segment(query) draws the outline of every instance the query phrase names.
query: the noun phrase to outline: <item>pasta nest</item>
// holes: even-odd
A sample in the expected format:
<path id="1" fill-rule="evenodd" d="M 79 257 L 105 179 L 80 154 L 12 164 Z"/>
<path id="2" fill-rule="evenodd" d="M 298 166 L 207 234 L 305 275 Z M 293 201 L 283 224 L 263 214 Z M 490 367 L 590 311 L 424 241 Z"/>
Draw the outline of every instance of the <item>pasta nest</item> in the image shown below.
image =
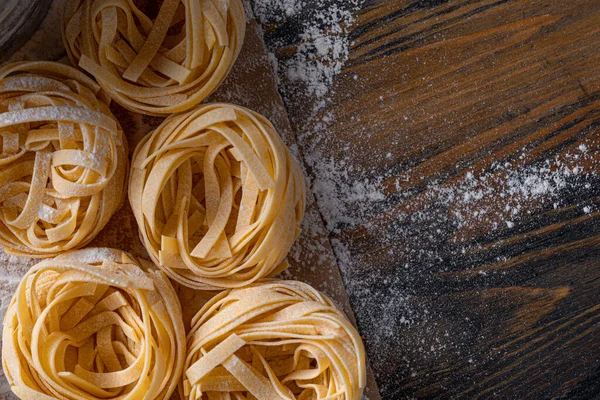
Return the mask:
<path id="1" fill-rule="evenodd" d="M 185 355 L 185 334 L 180 306 L 174 290 L 166 276 L 158 270 L 143 270 L 132 256 L 118 250 L 94 248 L 70 252 L 42 262 L 32 267 L 22 280 L 8 308 L 4 322 L 2 347 L 3 367 L 13 392 L 23 399 L 167 399 L 175 389 L 180 379 Z"/>
<path id="2" fill-rule="evenodd" d="M 224 81 L 238 56 L 244 40 L 246 21 L 245 11 L 241 0 L 164 0 L 159 8 L 152 0 L 141 11 L 136 5 L 141 1 L 127 0 L 102 1 L 98 0 L 67 0 L 63 19 L 63 36 L 66 48 L 73 64 L 92 74 L 108 94 L 120 104 L 131 111 L 154 115 L 163 115 L 187 110 L 204 100 Z"/>
<path id="3" fill-rule="evenodd" d="M 134 154 L 129 189 L 129 199 L 140 230 L 140 236 L 152 258 L 172 279 L 193 288 L 207 290 L 241 287 L 261 278 L 279 273 L 287 267 L 286 256 L 299 233 L 305 206 L 305 184 L 301 169 L 269 121 L 251 110 L 229 104 L 212 104 L 199 107 L 187 113 L 170 116 L 155 131 L 140 142 Z"/>
<path id="4" fill-rule="evenodd" d="M 28 62 L 8 65 L 0 70 L 0 135 L 2 140 L 0 159 L 0 242 L 10 254 L 35 257 L 48 257 L 64 251 L 84 246 L 94 238 L 122 204 L 126 193 L 126 177 L 128 168 L 127 143 L 121 128 L 108 107 L 108 98 L 96 83 L 78 70 L 61 64 L 49 62 Z"/>
<path id="5" fill-rule="evenodd" d="M 211 299 L 192 320 L 192 329 L 188 335 L 187 351 L 182 382 L 180 389 L 180 397 L 190 399 L 211 399 L 224 398 L 269 400 L 318 399 L 332 399 L 359 400 L 366 383 L 366 365 L 364 348 L 360 336 L 341 311 L 337 309 L 329 299 L 307 284 L 295 281 L 268 280 L 243 289 L 235 289 L 223 292 Z"/>

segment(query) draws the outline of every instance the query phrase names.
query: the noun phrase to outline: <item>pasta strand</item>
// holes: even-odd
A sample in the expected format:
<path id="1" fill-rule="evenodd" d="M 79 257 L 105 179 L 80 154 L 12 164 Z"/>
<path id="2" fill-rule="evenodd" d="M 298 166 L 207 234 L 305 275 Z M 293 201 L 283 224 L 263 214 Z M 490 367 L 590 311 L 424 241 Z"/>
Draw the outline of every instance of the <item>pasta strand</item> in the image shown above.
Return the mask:
<path id="1" fill-rule="evenodd" d="M 130 0 L 67 0 L 62 26 L 64 43 L 72 63 L 93 76 L 111 98 L 129 110 L 145 114 L 160 116 L 188 110 L 206 99 L 227 77 L 240 52 L 244 39 L 246 24 L 246 14 L 241 0 L 166 0 L 162 2 L 156 18 L 152 20 Z"/>
<path id="2" fill-rule="evenodd" d="M 245 108 L 227 104 L 212 104 L 198 107 L 186 113 L 171 116 L 137 146 L 133 159 L 133 166 L 129 186 L 129 199 L 140 230 L 140 236 L 153 261 L 171 278 L 189 287 L 206 290 L 242 287 L 262 278 L 281 272 L 287 265 L 285 258 L 299 233 L 305 205 L 305 184 L 301 169 L 267 119 Z"/>
<path id="3" fill-rule="evenodd" d="M 0 242 L 7 253 L 32 257 L 50 257 L 64 251 L 83 247 L 95 237 L 121 205 L 126 193 L 126 177 L 128 170 L 127 143 L 122 130 L 109 108 L 105 94 L 96 83 L 76 69 L 52 62 L 25 62 L 7 65 L 0 70 Z"/>

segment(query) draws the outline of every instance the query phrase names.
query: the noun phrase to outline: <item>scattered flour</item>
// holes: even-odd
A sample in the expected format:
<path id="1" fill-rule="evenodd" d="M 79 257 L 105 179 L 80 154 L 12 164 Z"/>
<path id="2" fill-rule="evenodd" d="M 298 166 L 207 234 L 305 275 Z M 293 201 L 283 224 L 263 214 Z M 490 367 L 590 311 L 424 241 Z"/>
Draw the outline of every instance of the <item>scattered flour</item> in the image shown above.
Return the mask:
<path id="1" fill-rule="evenodd" d="M 432 193 L 431 197 L 437 197 L 437 200 L 454 209 L 454 224 L 457 229 L 476 223 L 490 223 L 493 230 L 503 229 L 503 223 L 509 228 L 513 228 L 518 221 L 529 211 L 533 204 L 557 209 L 563 200 L 562 194 L 574 190 L 589 190 L 592 186 L 590 182 L 596 177 L 595 171 L 585 172 L 579 161 L 593 162 L 595 158 L 581 148 L 588 149 L 584 143 L 578 147 L 580 154 L 569 154 L 546 160 L 540 165 L 516 166 L 510 163 L 494 164 L 489 171 L 478 174 L 469 172 L 464 180 L 451 188 L 431 186 Z M 587 213 L 591 212 L 591 206 L 586 206 L 581 210 Z M 526 157 L 524 152 L 519 159 Z"/>
<path id="2" fill-rule="evenodd" d="M 292 17 L 300 12 L 305 2 L 300 0 L 259 0 L 254 2 L 254 15 L 259 18 L 262 23 L 274 23 L 281 22 L 286 18 Z"/>
<path id="3" fill-rule="evenodd" d="M 375 182 L 371 179 L 354 176 L 357 172 L 354 167 L 345 160 L 337 161 L 320 156 L 320 152 L 315 149 L 310 158 L 310 165 L 314 174 L 311 188 L 316 197 L 328 230 L 337 234 L 341 224 L 352 225 L 359 223 L 361 218 L 357 218 L 357 214 L 366 215 L 368 209 L 372 209 L 373 202 L 381 202 L 385 200 L 385 196 L 381 190 L 381 183 L 382 177 Z"/>
<path id="4" fill-rule="evenodd" d="M 361 7 L 362 1 L 354 0 L 343 3 L 335 0 L 254 0 L 254 14 L 265 28 L 265 38 L 271 52 L 270 61 L 280 80 L 280 90 L 289 107 L 296 108 L 310 104 L 309 119 L 295 122 L 310 178 L 311 188 L 317 197 L 319 208 L 330 232 L 339 233 L 341 227 L 363 225 L 373 234 L 382 227 L 370 221 L 386 202 L 384 181 L 395 178 L 393 173 L 383 173 L 376 178 L 352 163 L 352 157 L 360 150 L 335 142 L 328 134 L 328 129 L 336 120 L 335 110 L 319 113 L 332 97 L 334 79 L 347 61 L 352 43 L 348 36 L 354 20 L 354 13 Z M 589 153 L 589 144 L 581 143 L 574 154 L 523 167 L 518 162 L 498 164 L 486 171 L 470 171 L 463 180 L 449 185 L 439 181 L 430 185 L 425 192 L 427 205 L 398 214 L 384 223 L 391 223 L 396 229 L 387 237 L 391 240 L 402 234 L 406 219 L 435 229 L 426 236 L 434 240 L 451 229 L 459 231 L 477 223 L 485 222 L 490 230 L 518 229 L 520 222 L 533 203 L 545 207 L 560 208 L 563 193 L 592 188 L 590 173 L 584 173 L 578 161 L 594 159 Z M 416 194 L 401 189 L 403 181 L 411 180 L 410 174 L 397 178 L 397 186 L 393 192 L 399 193 L 401 201 L 408 201 Z M 323 153 L 322 149 L 330 146 L 341 146 L 344 150 L 334 158 Z M 297 30 L 293 38 L 280 34 L 268 35 L 274 25 L 287 32 Z M 583 214 L 593 212 L 593 206 L 587 204 L 580 209 Z M 290 42 L 296 43 L 293 54 L 289 56 Z M 357 135 L 370 136 L 369 131 L 358 131 Z M 389 153 L 381 157 L 391 158 L 393 154 Z"/>
<path id="5" fill-rule="evenodd" d="M 449 282 L 440 281 L 440 273 L 480 267 L 481 259 L 476 255 L 489 237 L 496 237 L 501 245 L 503 236 L 513 236 L 512 230 L 527 232 L 536 229 L 535 216 L 545 214 L 551 219 L 554 212 L 570 212 L 574 218 L 596 212 L 598 208 L 593 204 L 594 190 L 600 178 L 591 143 L 583 143 L 570 152 L 541 162 L 522 166 L 517 162 L 496 164 L 484 171 L 469 171 L 462 179 L 452 183 L 438 182 L 419 192 L 403 191 L 394 211 L 380 219 L 377 211 L 370 212 L 380 200 L 367 202 L 357 209 L 346 206 L 343 217 L 333 216 L 340 223 L 352 223 L 361 228 L 362 236 L 368 236 L 367 243 L 379 243 L 378 249 L 386 248 L 388 254 L 377 255 L 376 259 L 384 264 L 373 268 L 366 268 L 373 263 L 368 258 L 370 253 L 360 248 L 360 239 L 332 236 L 332 243 L 356 312 L 360 316 L 362 326 L 370 327 L 366 336 L 367 344 L 383 365 L 387 359 L 393 366 L 393 357 L 404 357 L 403 352 L 419 358 L 418 364 L 422 365 L 424 357 L 443 357 L 446 352 L 469 352 L 464 348 L 453 348 L 462 332 L 448 332 L 436 325 L 448 317 L 439 318 L 423 304 L 424 298 L 436 298 L 436 292 Z M 390 355 L 388 341 L 399 332 L 403 333 L 406 345 L 394 355 Z M 493 250 L 487 263 L 510 261 L 511 256 L 504 248 L 495 257 Z M 488 275 L 505 273 L 502 269 L 491 272 L 480 270 L 481 279 L 494 277 Z M 423 330 L 433 330 L 436 334 L 422 338 Z M 431 287 L 426 294 L 418 291 L 425 286 Z M 397 179 L 399 185 L 411 176 Z M 424 354 L 414 355 L 421 347 Z M 525 148 L 520 159 L 525 158 Z M 516 248 L 516 256 L 522 251 Z"/>
<path id="6" fill-rule="evenodd" d="M 311 188 L 317 197 L 318 204 L 329 231 L 337 231 L 340 224 L 354 224 L 358 222 L 353 216 L 352 210 L 371 208 L 372 202 L 381 202 L 386 198 L 381 191 L 381 182 L 361 177 L 361 171 L 355 170 L 349 158 L 334 159 L 323 154 L 319 149 L 327 140 L 327 129 L 335 120 L 335 116 L 330 112 L 325 115 L 317 116 L 331 98 L 335 76 L 340 73 L 349 56 L 351 42 L 348 36 L 349 30 L 354 22 L 354 14 L 364 1 L 358 0 L 342 2 L 336 0 L 254 0 L 254 15 L 265 27 L 267 44 L 271 52 L 269 56 L 271 64 L 279 80 L 281 94 L 290 108 L 303 107 L 310 118 L 303 121 L 293 121 L 300 125 L 298 136 L 304 147 L 304 160 L 311 173 L 312 182 Z M 287 48 L 290 37 L 270 39 L 268 32 L 272 25 L 280 26 L 285 32 L 296 31 L 294 55 L 278 56 L 281 50 Z M 298 20 L 303 22 L 298 27 Z"/>
<path id="7" fill-rule="evenodd" d="M 350 41 L 348 37 L 348 30 L 354 21 L 353 12 L 357 10 L 362 0 L 350 0 L 343 2 L 336 0 L 254 0 L 254 13 L 258 20 L 265 26 L 276 24 L 285 27 L 287 23 L 300 20 L 309 21 L 301 25 L 297 34 L 297 44 L 294 54 L 290 57 L 278 59 L 276 71 L 281 80 L 288 88 L 281 91 L 285 98 L 292 87 L 294 96 L 300 95 L 304 100 L 310 100 L 315 112 L 322 108 L 326 103 L 335 76 L 340 72 L 349 55 Z M 287 39 L 267 41 L 272 53 L 276 54 Z"/>

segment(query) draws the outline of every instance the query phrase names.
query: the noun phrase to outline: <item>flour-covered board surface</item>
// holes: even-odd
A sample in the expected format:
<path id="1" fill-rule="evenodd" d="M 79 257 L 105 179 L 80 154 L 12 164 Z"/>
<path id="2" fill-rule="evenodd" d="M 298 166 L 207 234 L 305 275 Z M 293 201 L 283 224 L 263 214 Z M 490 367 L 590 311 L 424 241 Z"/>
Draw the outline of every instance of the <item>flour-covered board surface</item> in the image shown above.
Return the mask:
<path id="1" fill-rule="evenodd" d="M 250 17 L 247 24 L 245 43 L 231 74 L 220 88 L 209 98 L 208 102 L 227 102 L 240 105 L 262 114 L 270 120 L 297 158 L 301 161 L 294 133 L 290 127 L 286 110 L 277 90 L 277 86 L 262 38 L 262 32 L 256 22 Z M 353 314 L 349 304 L 338 267 L 313 196 L 308 195 L 306 214 L 302 227 L 302 233 L 290 253 L 290 268 L 282 276 L 307 282 L 330 297 L 353 320 Z M 40 28 L 25 45 L 11 56 L 10 61 L 31 60 L 52 60 L 68 63 L 60 32 L 60 14 L 65 0 L 55 0 Z M 112 247 L 127 251 L 138 257 L 150 259 L 139 238 L 136 222 L 127 201 L 90 245 L 94 247 Z M 1 252 L 0 257 L 0 306 L 2 318 L 20 279 L 37 260 L 9 256 Z M 145 116 L 127 111 L 113 103 L 111 109 L 119 121 L 128 139 L 130 154 L 142 138 L 162 122 L 163 118 Z M 182 305 L 186 329 L 192 317 L 209 298 L 205 293 L 182 287 L 176 286 Z M 379 395 L 373 378 L 370 373 L 364 397 L 371 400 L 379 399 Z M 3 375 L 0 379 L 0 399 L 15 399 L 6 380 Z"/>
<path id="2" fill-rule="evenodd" d="M 399 0 L 255 0 L 257 15 L 264 26 L 265 40 L 279 71 L 282 92 L 328 232 L 384 399 L 420 398 L 597 399 L 600 395 L 600 198 L 599 173 L 600 116 L 600 3 L 592 1 L 443 0 L 439 1 Z"/>

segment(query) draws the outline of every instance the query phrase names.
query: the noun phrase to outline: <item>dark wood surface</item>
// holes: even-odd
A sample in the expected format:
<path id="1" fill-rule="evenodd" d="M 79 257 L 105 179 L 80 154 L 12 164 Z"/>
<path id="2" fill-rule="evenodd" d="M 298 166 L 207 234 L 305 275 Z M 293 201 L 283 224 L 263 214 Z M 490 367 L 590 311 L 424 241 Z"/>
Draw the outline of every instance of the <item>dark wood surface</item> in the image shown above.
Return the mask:
<path id="1" fill-rule="evenodd" d="M 370 210 L 348 209 L 358 224 L 338 224 L 329 233 L 384 399 L 416 398 L 600 399 L 600 197 L 600 2 L 596 0 L 550 1 L 546 0 L 418 1 L 396 0 L 364 2 L 351 29 L 352 46 L 349 60 L 335 81 L 331 103 L 314 119 L 303 99 L 292 91 L 285 94 L 288 112 L 304 153 L 318 151 L 325 157 L 347 161 L 347 181 L 378 179 L 386 200 L 374 203 Z M 287 42 L 276 54 L 281 59 L 289 58 L 298 42 L 297 28 L 304 15 L 266 28 L 266 43 Z M 331 119 L 326 140 L 311 134 L 327 113 Z"/>

